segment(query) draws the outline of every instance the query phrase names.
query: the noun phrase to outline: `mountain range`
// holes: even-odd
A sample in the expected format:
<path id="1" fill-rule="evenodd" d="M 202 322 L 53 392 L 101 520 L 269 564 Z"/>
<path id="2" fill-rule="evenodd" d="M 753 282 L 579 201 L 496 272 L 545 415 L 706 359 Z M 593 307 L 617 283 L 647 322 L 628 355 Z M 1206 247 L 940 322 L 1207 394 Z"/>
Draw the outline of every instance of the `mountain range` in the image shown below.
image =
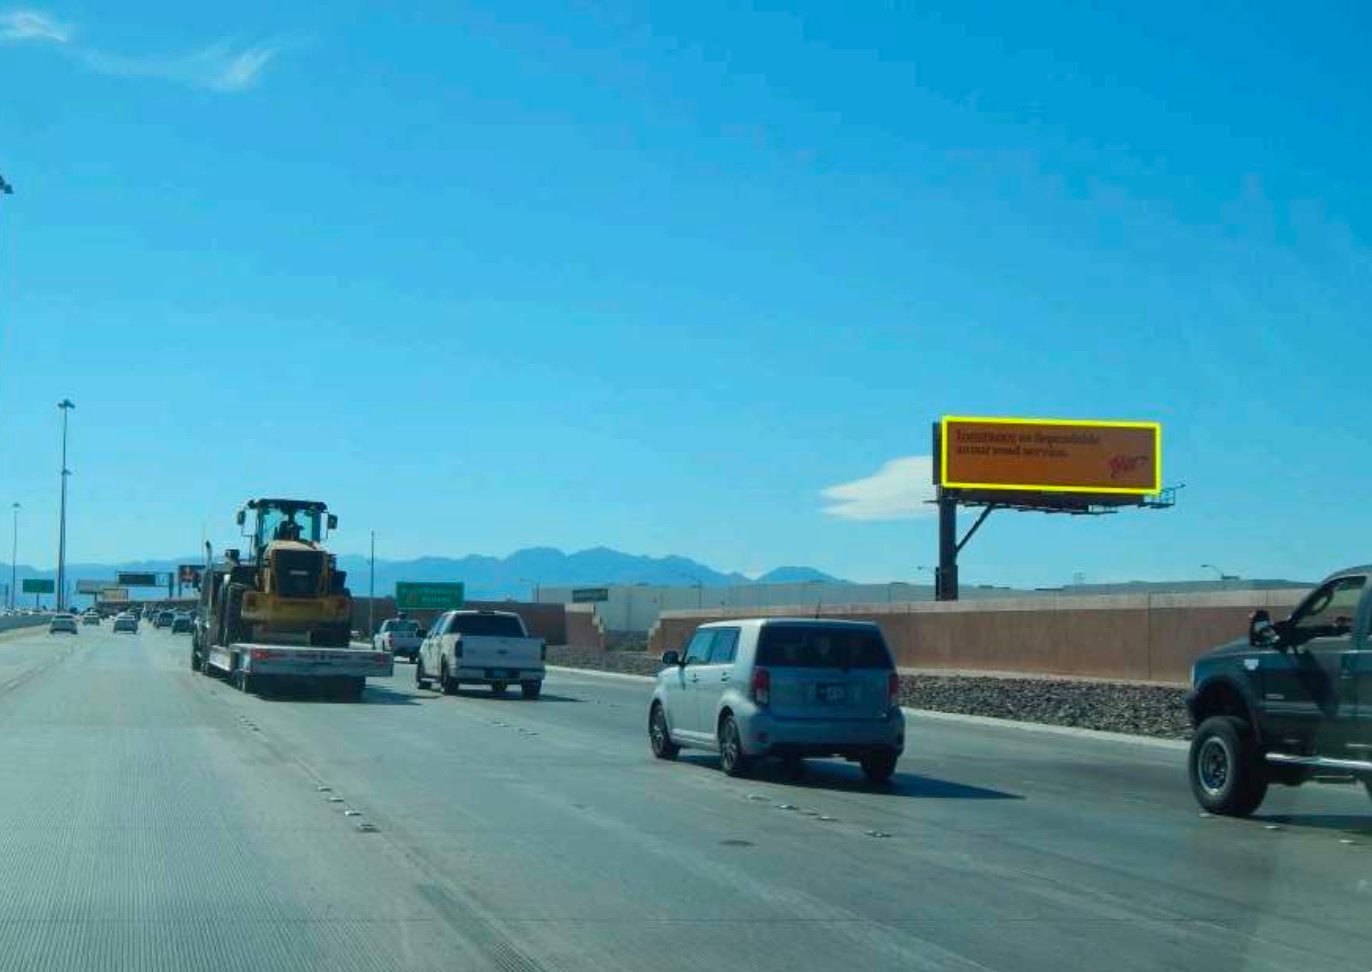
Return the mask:
<path id="1" fill-rule="evenodd" d="M 378 595 L 391 594 L 397 581 L 464 581 L 468 596 L 475 599 L 529 598 L 534 586 L 585 586 L 629 584 L 728 586 L 759 583 L 843 582 L 822 571 L 802 566 L 781 566 L 754 578 L 737 572 L 722 572 L 683 556 L 649 557 L 600 547 L 569 553 L 546 546 L 519 550 L 503 558 L 471 554 L 460 558 L 426 557 L 406 561 L 376 560 L 375 589 Z M 199 563 L 199 558 L 189 556 L 181 560 L 144 560 L 114 564 L 70 563 L 67 572 L 70 579 L 113 579 L 119 571 L 172 572 L 179 563 Z M 348 572 L 348 585 L 357 596 L 368 590 L 368 559 L 362 555 L 339 555 L 339 567 Z M 18 565 L 16 578 L 53 578 L 56 572 Z M 8 583 L 9 564 L 0 564 L 0 584 Z"/>

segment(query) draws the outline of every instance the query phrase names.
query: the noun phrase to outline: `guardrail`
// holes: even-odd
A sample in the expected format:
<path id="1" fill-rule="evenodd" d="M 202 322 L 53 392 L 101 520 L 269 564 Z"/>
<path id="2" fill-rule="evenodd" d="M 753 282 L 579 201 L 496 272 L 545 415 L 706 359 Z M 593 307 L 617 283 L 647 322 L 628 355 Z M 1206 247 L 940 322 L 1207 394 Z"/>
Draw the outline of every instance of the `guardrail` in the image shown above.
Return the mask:
<path id="1" fill-rule="evenodd" d="M 49 622 L 51 616 L 47 614 L 39 615 L 13 615 L 0 617 L 0 632 L 29 627 L 45 625 Z"/>

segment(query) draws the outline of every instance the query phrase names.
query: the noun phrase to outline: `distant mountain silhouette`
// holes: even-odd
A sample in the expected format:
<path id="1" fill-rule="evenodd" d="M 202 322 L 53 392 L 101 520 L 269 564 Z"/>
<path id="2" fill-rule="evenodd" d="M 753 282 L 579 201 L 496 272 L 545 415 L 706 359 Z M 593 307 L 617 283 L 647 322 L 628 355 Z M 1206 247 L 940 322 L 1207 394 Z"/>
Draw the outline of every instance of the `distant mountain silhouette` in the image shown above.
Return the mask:
<path id="1" fill-rule="evenodd" d="M 474 554 L 458 558 L 428 556 L 406 561 L 376 560 L 375 592 L 380 596 L 392 594 L 397 581 L 463 581 L 470 599 L 528 598 L 534 586 L 591 586 L 613 584 L 637 584 L 727 586 L 751 583 L 841 582 L 827 574 L 809 567 L 783 566 L 761 575 L 756 581 L 738 572 L 724 573 L 686 557 L 672 555 L 661 557 L 639 556 L 601 546 L 568 554 L 551 546 L 522 549 L 502 558 Z M 179 563 L 198 563 L 202 558 L 190 555 L 178 560 L 148 560 L 113 564 L 69 563 L 67 574 L 72 579 L 114 579 L 118 571 L 173 572 Z M 339 566 L 348 572 L 348 585 L 356 596 L 368 593 L 368 561 L 364 555 L 339 555 Z M 54 577 L 56 572 L 19 565 L 17 577 Z M 8 582 L 9 564 L 0 564 L 0 583 Z"/>

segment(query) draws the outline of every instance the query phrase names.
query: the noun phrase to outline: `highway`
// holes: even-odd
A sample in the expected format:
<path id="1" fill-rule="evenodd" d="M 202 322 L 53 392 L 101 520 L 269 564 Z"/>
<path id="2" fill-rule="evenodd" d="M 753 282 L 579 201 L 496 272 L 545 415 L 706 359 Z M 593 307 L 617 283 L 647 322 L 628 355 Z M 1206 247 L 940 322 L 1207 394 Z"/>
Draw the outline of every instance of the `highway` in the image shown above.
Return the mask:
<path id="1" fill-rule="evenodd" d="M 647 683 L 552 673 L 539 702 L 465 691 L 456 699 L 414 689 L 411 665 L 369 685 L 361 704 L 256 698 L 190 671 L 188 637 L 150 630 L 116 637 L 106 626 L 68 637 L 37 630 L 0 634 L 0 969 L 208 969 L 791 970 L 1357 970 L 1372 969 L 1372 806 L 1361 787 L 1324 786 L 1275 791 L 1253 821 L 1203 818 L 1190 798 L 1178 749 L 915 718 L 894 786 L 871 791 L 855 766 L 818 762 L 798 781 L 768 769 L 752 780 L 728 780 L 703 753 L 665 764 L 650 758 L 644 731 Z"/>

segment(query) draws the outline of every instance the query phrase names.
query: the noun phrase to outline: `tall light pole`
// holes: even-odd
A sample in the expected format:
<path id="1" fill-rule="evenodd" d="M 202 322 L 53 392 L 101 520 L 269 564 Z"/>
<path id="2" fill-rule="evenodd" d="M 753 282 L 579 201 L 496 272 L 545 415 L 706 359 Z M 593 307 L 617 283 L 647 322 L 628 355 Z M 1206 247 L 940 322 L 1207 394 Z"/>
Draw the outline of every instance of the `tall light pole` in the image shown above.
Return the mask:
<path id="1" fill-rule="evenodd" d="M 12 527 L 11 579 L 9 589 L 8 607 L 12 610 L 16 607 L 16 595 L 15 590 L 17 569 L 16 565 L 17 559 L 17 518 L 20 505 L 17 501 L 12 503 L 12 512 L 13 516 Z"/>
<path id="2" fill-rule="evenodd" d="M 57 406 L 62 411 L 62 444 L 61 489 L 59 521 L 59 543 L 57 573 L 56 607 L 59 612 L 63 609 L 65 598 L 66 515 L 67 481 L 71 471 L 67 468 L 67 438 L 69 412 L 76 407 L 69 399 L 64 398 Z"/>
<path id="3" fill-rule="evenodd" d="M 373 529 L 370 533 L 369 585 L 368 622 L 368 639 L 372 638 L 375 634 L 374 615 L 374 605 L 375 597 L 374 590 L 375 568 L 375 532 Z"/>
<path id="4" fill-rule="evenodd" d="M 1218 566 L 1211 564 L 1201 564 L 1200 567 L 1204 569 L 1214 570 L 1220 580 L 1226 579 L 1226 575 L 1224 573 Z"/>

